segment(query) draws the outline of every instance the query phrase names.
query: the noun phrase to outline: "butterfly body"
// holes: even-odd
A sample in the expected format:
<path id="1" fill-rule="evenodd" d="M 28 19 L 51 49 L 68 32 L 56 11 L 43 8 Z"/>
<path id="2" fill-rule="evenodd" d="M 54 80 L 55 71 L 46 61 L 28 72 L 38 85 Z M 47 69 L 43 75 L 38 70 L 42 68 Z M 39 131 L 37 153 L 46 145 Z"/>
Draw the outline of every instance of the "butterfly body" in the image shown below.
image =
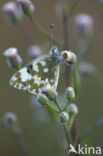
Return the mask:
<path id="1" fill-rule="evenodd" d="M 50 87 L 56 90 L 57 88 L 59 76 L 59 72 L 60 64 L 62 64 L 63 60 L 58 52 L 57 48 L 52 48 L 49 54 L 44 55 L 34 60 L 28 64 L 24 67 L 22 68 L 14 74 L 10 80 L 10 85 L 18 89 L 26 90 L 31 93 L 35 95 L 36 95 L 43 92 L 44 88 Z"/>

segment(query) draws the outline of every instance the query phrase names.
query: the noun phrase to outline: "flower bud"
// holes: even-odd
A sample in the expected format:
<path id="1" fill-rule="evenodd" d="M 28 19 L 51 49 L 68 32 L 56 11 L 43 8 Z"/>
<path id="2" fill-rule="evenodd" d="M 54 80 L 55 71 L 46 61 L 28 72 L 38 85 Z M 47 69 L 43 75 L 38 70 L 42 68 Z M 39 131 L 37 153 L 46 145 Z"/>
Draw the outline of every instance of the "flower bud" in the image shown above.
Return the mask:
<path id="1" fill-rule="evenodd" d="M 16 3 L 11 1 L 11 2 L 6 3 L 3 7 L 2 9 L 5 13 L 7 21 L 11 23 L 17 23 L 21 20 L 22 16 L 22 13 L 21 13 L 19 8 L 17 7 Z"/>
<path id="2" fill-rule="evenodd" d="M 9 128 L 13 133 L 18 134 L 20 133 L 20 128 L 18 124 L 18 120 L 17 116 L 13 113 L 11 112 L 6 113 L 3 117 L 3 120 L 2 121 L 5 127 Z"/>
<path id="3" fill-rule="evenodd" d="M 46 86 L 46 87 L 42 89 L 42 92 L 47 96 L 49 100 L 54 101 L 55 101 L 58 95 L 58 94 L 55 89 L 54 89 L 49 85 Z"/>
<path id="4" fill-rule="evenodd" d="M 45 97 L 45 95 L 40 93 L 39 95 L 38 93 L 37 100 L 41 105 L 47 105 L 48 103 L 48 99 L 46 95 Z"/>
<path id="5" fill-rule="evenodd" d="M 67 111 L 71 117 L 72 116 L 78 114 L 78 107 L 73 103 L 72 103 L 68 106 Z"/>
<path id="6" fill-rule="evenodd" d="M 18 49 L 16 48 L 11 48 L 7 49 L 6 51 L 4 51 L 3 55 L 4 53 L 4 55 L 7 59 L 7 63 L 10 68 L 16 69 L 20 68 L 22 63 L 22 59 L 18 53 Z"/>
<path id="7" fill-rule="evenodd" d="M 30 16 L 31 16 L 34 10 L 35 9 L 33 4 L 31 0 L 17 0 L 17 1 L 20 5 L 22 11 L 25 15 Z"/>
<path id="8" fill-rule="evenodd" d="M 74 100 L 75 96 L 75 93 L 73 88 L 72 87 L 68 87 L 66 90 L 65 94 L 67 99 L 70 101 Z"/>
<path id="9" fill-rule="evenodd" d="M 27 51 L 28 56 L 30 60 L 36 59 L 38 57 L 42 55 L 43 51 L 41 47 L 36 45 L 29 47 Z"/>
<path id="10" fill-rule="evenodd" d="M 61 123 L 65 123 L 69 121 L 69 116 L 67 112 L 61 112 L 59 115 L 59 120 Z"/>
<path id="11" fill-rule="evenodd" d="M 94 76 L 97 72 L 96 68 L 93 64 L 86 62 L 81 62 L 79 65 L 79 71 L 81 76 L 83 77 L 87 77 Z"/>
<path id="12" fill-rule="evenodd" d="M 75 18 L 75 27 L 77 34 L 77 35 L 82 37 L 90 35 L 93 31 L 93 22 L 94 22 L 92 17 L 90 15 L 86 14 L 78 14 Z"/>

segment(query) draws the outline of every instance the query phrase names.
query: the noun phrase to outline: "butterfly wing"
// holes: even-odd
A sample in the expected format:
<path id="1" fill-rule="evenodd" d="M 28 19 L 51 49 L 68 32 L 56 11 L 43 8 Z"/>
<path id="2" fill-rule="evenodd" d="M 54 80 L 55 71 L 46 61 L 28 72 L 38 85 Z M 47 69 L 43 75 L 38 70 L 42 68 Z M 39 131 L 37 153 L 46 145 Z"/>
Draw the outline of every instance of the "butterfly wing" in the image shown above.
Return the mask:
<path id="1" fill-rule="evenodd" d="M 26 90 L 35 95 L 42 92 L 42 89 L 49 85 L 50 86 L 54 89 L 58 88 L 57 87 L 59 75 L 59 65 L 55 64 L 52 59 L 51 55 L 45 55 L 43 56 L 38 58 L 34 60 L 24 67 L 22 68 L 14 74 L 10 80 L 10 85 L 18 89 Z"/>

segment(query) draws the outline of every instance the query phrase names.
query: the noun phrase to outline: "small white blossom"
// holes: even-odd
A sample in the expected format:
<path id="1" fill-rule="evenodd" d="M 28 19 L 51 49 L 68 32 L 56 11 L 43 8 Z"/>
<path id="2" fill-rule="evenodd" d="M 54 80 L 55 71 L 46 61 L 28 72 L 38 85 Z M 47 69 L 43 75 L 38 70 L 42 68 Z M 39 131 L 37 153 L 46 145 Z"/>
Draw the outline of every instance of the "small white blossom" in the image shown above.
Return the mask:
<path id="1" fill-rule="evenodd" d="M 4 12 L 6 16 L 6 18 L 8 21 L 8 22 L 12 23 L 16 23 L 20 21 L 22 17 L 22 14 L 20 10 L 17 6 L 15 2 L 11 1 L 12 2 L 9 2 L 5 4 L 4 5 L 2 8 L 2 9 Z"/>
<path id="2" fill-rule="evenodd" d="M 91 32 L 93 32 L 93 24 L 94 20 L 93 20 L 92 16 L 91 16 L 87 14 L 78 14 L 75 18 L 75 25 L 76 31 L 79 36 L 90 35 Z"/>

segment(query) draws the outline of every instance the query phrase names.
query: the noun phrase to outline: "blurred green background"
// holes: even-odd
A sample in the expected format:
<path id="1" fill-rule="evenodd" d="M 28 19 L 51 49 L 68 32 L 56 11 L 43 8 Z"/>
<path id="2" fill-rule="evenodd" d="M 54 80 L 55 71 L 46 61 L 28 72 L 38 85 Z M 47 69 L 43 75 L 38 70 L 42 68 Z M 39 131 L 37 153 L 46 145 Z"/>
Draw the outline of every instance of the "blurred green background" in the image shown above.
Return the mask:
<path id="1" fill-rule="evenodd" d="M 1 8 L 2 8 L 3 4 L 8 1 L 4 0 L 0 0 L 0 118 L 7 112 L 14 112 L 18 117 L 20 121 L 20 124 L 22 128 L 22 132 L 25 142 L 32 152 L 33 149 L 35 156 L 52 156 L 63 155 L 63 151 L 60 147 L 61 145 L 59 135 L 59 130 L 57 133 L 55 128 L 51 122 L 47 122 L 45 123 L 34 120 L 33 119 L 36 109 L 30 105 L 30 94 L 26 92 L 17 90 L 9 86 L 9 80 L 12 75 L 15 71 L 10 70 L 7 65 L 3 53 L 4 50 L 10 47 L 17 47 L 19 50 L 19 52 L 23 59 L 23 65 L 27 64 L 28 60 L 26 51 L 31 44 L 25 39 L 15 26 L 8 24 L 5 19 Z M 79 108 L 78 121 L 78 127 L 80 134 L 84 130 L 102 114 L 103 114 L 103 85 L 95 79 L 84 79 L 82 82 L 82 88 L 77 100 L 77 104 Z M 98 24 L 101 17 L 101 13 L 103 12 L 103 6 L 101 5 L 99 0 L 80 0 L 79 4 L 74 13 L 70 19 L 69 23 L 70 41 L 70 50 L 77 52 L 77 48 L 76 41 L 77 43 L 77 38 L 74 32 L 74 18 L 77 13 L 86 13 L 92 15 L 94 19 L 94 23 L 95 29 Z M 39 23 L 49 31 L 49 26 L 52 22 L 55 26 L 54 32 L 56 37 L 61 37 L 61 29 L 60 24 L 55 14 L 54 4 L 55 0 L 33 0 L 36 9 L 35 10 L 34 15 L 37 19 Z M 9 132 L 6 128 L 0 127 L 0 156 L 22 156 L 21 152 L 18 147 L 13 136 Z M 94 64 L 98 68 L 99 73 L 103 73 L 103 33 L 102 31 L 92 50 L 90 54 L 86 59 L 88 61 Z M 34 44 L 38 44 L 43 45 L 45 40 L 40 35 L 33 27 L 30 23 L 26 17 L 22 20 L 26 28 L 29 29 L 34 39 Z M 94 130 L 89 137 L 89 141 L 90 145 L 94 145 L 95 146 L 100 144 L 103 140 L 103 126 Z M 72 5 L 73 0 L 68 0 Z M 61 129 L 60 134 L 61 136 Z"/>

